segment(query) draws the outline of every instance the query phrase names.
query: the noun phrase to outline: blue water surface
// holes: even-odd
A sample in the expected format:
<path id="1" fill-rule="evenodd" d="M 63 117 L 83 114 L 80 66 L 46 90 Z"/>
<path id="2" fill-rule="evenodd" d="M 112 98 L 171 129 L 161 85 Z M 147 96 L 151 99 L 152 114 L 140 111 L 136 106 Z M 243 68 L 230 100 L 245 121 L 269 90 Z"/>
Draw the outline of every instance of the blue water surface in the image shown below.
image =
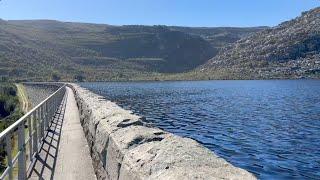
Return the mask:
<path id="1" fill-rule="evenodd" d="M 186 137 L 193 138 L 225 159 L 236 166 L 243 168 L 253 173 L 260 179 L 320 179 L 320 80 L 266 80 L 264 81 L 196 81 L 162 82 L 125 82 L 95 83 L 82 83 L 81 85 L 117 103 L 121 106 L 147 118 L 148 122 L 168 131 Z"/>

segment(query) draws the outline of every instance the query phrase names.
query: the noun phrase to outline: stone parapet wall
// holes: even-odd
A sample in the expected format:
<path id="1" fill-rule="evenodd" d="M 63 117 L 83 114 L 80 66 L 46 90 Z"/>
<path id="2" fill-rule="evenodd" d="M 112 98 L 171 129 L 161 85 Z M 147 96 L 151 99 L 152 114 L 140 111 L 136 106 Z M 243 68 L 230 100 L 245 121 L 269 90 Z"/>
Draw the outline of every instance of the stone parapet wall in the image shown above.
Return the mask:
<path id="1" fill-rule="evenodd" d="M 72 88 L 75 94 L 76 101 L 79 108 L 80 118 L 88 143 L 93 162 L 94 169 L 98 179 L 123 180 L 162 179 L 166 180 L 177 179 L 256 179 L 253 175 L 245 170 L 235 167 L 206 148 L 194 140 L 187 138 L 180 137 L 157 128 L 147 126 L 141 117 L 134 115 L 131 111 L 125 110 L 114 103 L 75 84 L 67 85 Z"/>

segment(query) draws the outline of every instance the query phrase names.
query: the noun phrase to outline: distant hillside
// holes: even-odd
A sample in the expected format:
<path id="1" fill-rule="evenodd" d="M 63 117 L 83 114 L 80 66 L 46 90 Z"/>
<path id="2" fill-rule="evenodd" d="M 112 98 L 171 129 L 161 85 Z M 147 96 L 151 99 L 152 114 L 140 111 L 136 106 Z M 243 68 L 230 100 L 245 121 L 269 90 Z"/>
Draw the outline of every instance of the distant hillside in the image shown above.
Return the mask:
<path id="1" fill-rule="evenodd" d="M 205 64 L 198 68 L 197 72 L 205 73 L 207 77 L 222 79 L 239 79 L 272 78 L 290 78 L 313 77 L 320 77 L 320 8 L 316 8 L 304 13 L 299 17 L 290 21 L 281 24 L 273 28 L 258 32 L 248 37 L 244 38 L 229 46 L 221 50 L 219 54 L 211 59 Z"/>
<path id="2" fill-rule="evenodd" d="M 225 46 L 229 45 L 243 38 L 250 36 L 250 35 L 259 31 L 269 28 L 264 26 L 262 27 L 238 28 L 239 27 L 217 27 L 213 28 L 205 27 L 183 27 L 171 26 L 173 27 L 168 27 L 172 30 L 174 30 L 184 32 L 190 34 L 197 35 L 201 37 L 211 43 L 212 46 L 216 48 L 221 48 Z"/>
<path id="3" fill-rule="evenodd" d="M 72 80 L 76 77 L 79 80 L 106 80 L 129 79 L 142 76 L 149 76 L 155 73 L 175 73 L 189 71 L 202 64 L 216 55 L 220 48 L 241 38 L 264 28 L 209 28 L 205 29 L 201 28 L 170 27 L 162 26 L 113 26 L 100 24 L 72 23 L 47 20 L 6 21 L 0 20 L 0 76 L 7 76 L 14 79 L 39 80 Z"/>

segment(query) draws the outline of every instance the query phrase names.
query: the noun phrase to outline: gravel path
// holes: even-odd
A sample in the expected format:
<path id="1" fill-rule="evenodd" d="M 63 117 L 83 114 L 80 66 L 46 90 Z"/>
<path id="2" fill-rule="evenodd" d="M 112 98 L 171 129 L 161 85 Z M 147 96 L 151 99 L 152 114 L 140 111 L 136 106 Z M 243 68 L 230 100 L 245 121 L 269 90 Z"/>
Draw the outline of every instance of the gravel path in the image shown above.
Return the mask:
<path id="1" fill-rule="evenodd" d="M 28 99 L 28 98 L 25 87 L 21 84 L 14 84 L 16 85 L 19 99 L 22 111 L 25 113 L 27 112 L 31 109 L 30 105 L 31 105 Z"/>

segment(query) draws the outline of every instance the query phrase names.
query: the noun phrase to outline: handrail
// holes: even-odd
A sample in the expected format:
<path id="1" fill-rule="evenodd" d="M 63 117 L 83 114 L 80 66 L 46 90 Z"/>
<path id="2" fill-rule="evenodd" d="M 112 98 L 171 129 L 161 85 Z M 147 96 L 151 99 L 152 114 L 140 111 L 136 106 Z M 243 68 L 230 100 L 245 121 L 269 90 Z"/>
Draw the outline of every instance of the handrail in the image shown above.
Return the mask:
<path id="1" fill-rule="evenodd" d="M 35 157 L 38 153 L 40 149 L 40 144 L 44 137 L 49 127 L 50 123 L 59 107 L 62 101 L 66 91 L 66 86 L 65 84 L 56 91 L 48 97 L 10 126 L 0 133 L 0 144 L 2 148 L 6 147 L 5 148 L 7 159 L 7 167 L 0 177 L 0 180 L 8 177 L 9 180 L 13 179 L 13 168 L 18 161 L 18 179 L 25 180 L 27 171 L 31 166 L 35 159 Z M 12 137 L 15 132 L 17 132 L 18 144 L 18 151 L 16 155 L 12 159 Z M 28 168 L 26 166 L 27 159 L 26 158 L 26 147 L 29 143 L 29 152 L 28 152 L 30 163 Z M 26 122 L 28 129 L 28 137 L 26 141 L 25 134 L 25 128 Z"/>
<path id="2" fill-rule="evenodd" d="M 13 130 L 23 121 L 28 117 L 35 111 L 40 107 L 47 101 L 51 98 L 62 89 L 65 88 L 66 85 L 64 85 L 57 90 L 57 91 L 52 94 L 47 98 L 41 102 L 35 107 L 31 110 L 29 111 L 18 120 L 3 131 L 0 134 L 0 142 L 2 141 L 5 135 L 6 134 Z"/>

